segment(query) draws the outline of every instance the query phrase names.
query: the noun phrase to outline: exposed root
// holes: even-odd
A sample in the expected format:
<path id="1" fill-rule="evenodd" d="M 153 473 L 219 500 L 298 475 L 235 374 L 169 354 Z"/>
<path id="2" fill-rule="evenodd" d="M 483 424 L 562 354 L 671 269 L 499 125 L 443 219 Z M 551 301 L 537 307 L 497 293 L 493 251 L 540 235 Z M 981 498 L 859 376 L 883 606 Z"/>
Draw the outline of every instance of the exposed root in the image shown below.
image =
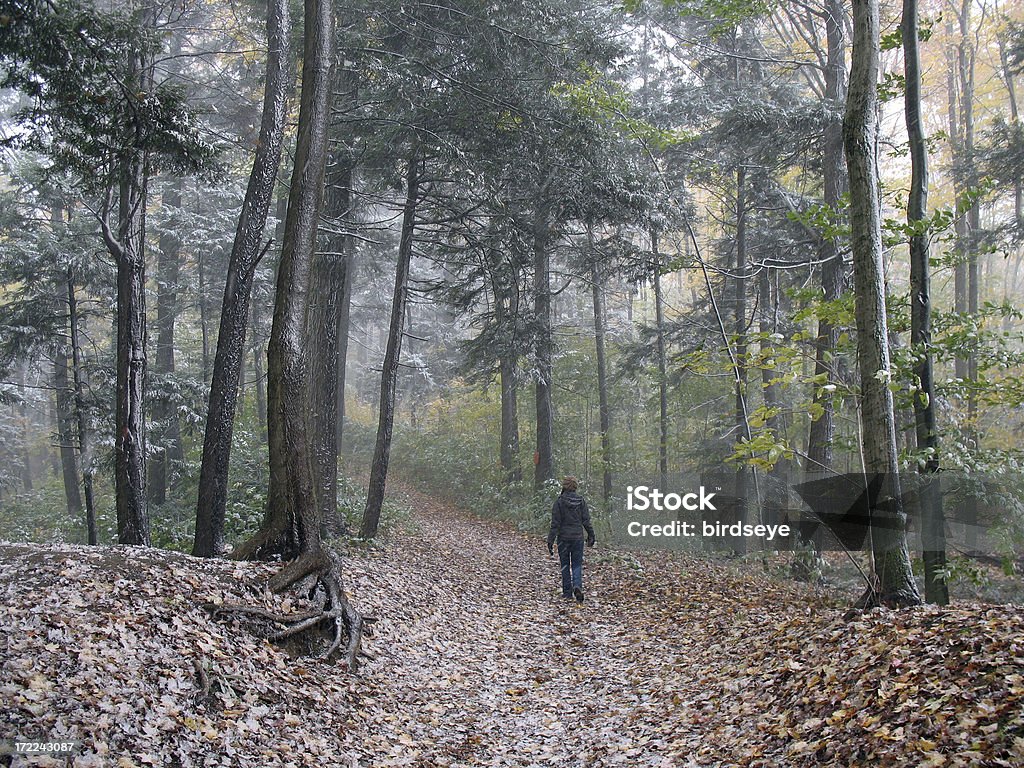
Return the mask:
<path id="1" fill-rule="evenodd" d="M 320 607 L 304 613 L 289 615 L 273 613 L 257 607 L 242 605 L 207 605 L 214 616 L 231 613 L 253 616 L 285 627 L 269 635 L 271 642 L 279 642 L 308 632 L 315 633 L 324 632 L 329 638 L 328 647 L 318 655 L 325 660 L 330 660 L 344 645 L 347 665 L 351 670 L 356 670 L 361 650 L 362 636 L 371 618 L 362 616 L 349 602 L 342 586 L 340 557 L 332 550 L 321 548 L 304 554 L 284 566 L 270 581 L 270 588 L 275 592 L 282 592 L 310 576 L 316 576 L 316 586 L 312 593 L 321 595 Z"/>

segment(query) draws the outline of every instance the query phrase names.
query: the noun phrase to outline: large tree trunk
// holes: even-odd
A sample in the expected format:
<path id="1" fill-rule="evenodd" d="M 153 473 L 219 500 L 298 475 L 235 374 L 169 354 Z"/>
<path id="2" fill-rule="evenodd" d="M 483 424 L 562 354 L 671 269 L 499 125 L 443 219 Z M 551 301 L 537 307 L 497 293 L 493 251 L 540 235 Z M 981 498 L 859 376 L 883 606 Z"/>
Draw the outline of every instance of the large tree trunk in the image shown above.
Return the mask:
<path id="1" fill-rule="evenodd" d="M 271 0 L 267 20 L 268 54 L 263 110 L 259 138 L 232 249 L 225 286 L 217 348 L 212 377 L 199 485 L 196 528 L 193 550 L 195 556 L 210 557 L 218 555 L 224 547 L 224 524 L 230 455 L 241 361 L 245 353 L 245 343 L 253 276 L 262 253 L 261 244 L 280 162 L 289 91 L 291 86 L 288 49 L 291 27 L 287 0 Z"/>
<path id="2" fill-rule="evenodd" d="M 419 194 L 420 162 L 417 152 L 414 148 L 407 163 L 406 194 L 390 322 L 381 376 L 378 427 L 365 508 L 360 533 L 361 538 L 372 538 L 377 532 L 385 492 L 394 420 L 395 399 L 408 294 L 408 283 L 415 231 L 415 220 Z"/>
<path id="3" fill-rule="evenodd" d="M 553 347 L 551 327 L 550 256 L 551 227 L 549 206 L 546 201 L 547 189 L 542 188 L 538 197 L 537 207 L 534 213 L 533 234 L 534 262 L 534 301 L 536 332 L 535 348 L 536 360 L 535 402 L 536 418 L 536 441 L 534 487 L 539 490 L 546 481 L 554 477 L 555 471 L 553 453 L 552 369 Z"/>
<path id="4" fill-rule="evenodd" d="M 311 267 L 316 244 L 327 152 L 333 37 L 333 18 L 330 3 L 325 0 L 305 0 L 305 23 L 302 83 L 297 139 L 280 262 L 278 266 L 275 308 L 268 350 L 268 427 L 270 471 L 267 512 L 260 530 L 234 553 L 237 558 L 266 558 L 276 555 L 295 560 L 275 576 L 270 585 L 276 590 L 284 589 L 300 578 L 323 569 L 326 556 L 321 546 L 319 509 L 315 502 L 306 416 L 306 363 L 304 350 Z"/>
<path id="5" fill-rule="evenodd" d="M 658 232 L 652 229 L 650 236 L 654 258 L 654 266 L 653 283 L 655 299 L 655 311 L 656 341 L 659 387 L 659 458 L 658 462 L 660 487 L 664 489 L 668 486 L 668 392 L 666 349 L 664 333 L 664 304 L 662 296 L 661 275 L 662 267 Z"/>
<path id="6" fill-rule="evenodd" d="M 826 205 L 837 212 L 846 187 L 842 123 L 842 113 L 846 92 L 844 5 L 842 0 L 828 0 L 826 12 L 827 61 L 825 72 L 825 105 L 831 116 L 824 129 L 822 158 L 823 170 L 823 198 Z M 835 412 L 832 394 L 828 385 L 834 385 L 837 380 L 835 353 L 839 337 L 839 327 L 830 320 L 826 312 L 819 320 L 815 348 L 815 376 L 824 378 L 824 386 L 816 386 L 813 401 L 820 415 L 811 424 L 808 438 L 807 459 L 807 473 L 817 473 L 832 470 L 835 430 Z M 837 301 L 842 295 L 846 281 L 841 254 L 837 243 L 833 238 L 821 237 L 818 250 L 821 262 L 822 299 L 827 302 Z"/>
<path id="7" fill-rule="evenodd" d="M 85 374 L 83 368 L 80 338 L 80 321 L 73 269 L 69 266 L 67 272 L 67 292 L 69 312 L 69 323 L 74 391 L 74 402 L 78 436 L 78 445 L 81 468 L 86 517 L 87 540 L 90 545 L 96 545 L 98 541 L 98 530 L 95 509 L 93 486 L 92 445 L 91 437 L 85 405 Z"/>
<path id="8" fill-rule="evenodd" d="M 347 347 L 347 318 L 343 318 L 352 242 L 352 237 L 341 234 L 332 234 L 324 239 L 324 248 L 314 258 L 308 323 L 311 354 L 310 362 L 309 407 L 313 437 L 315 488 L 324 534 L 340 534 L 342 525 L 337 508 L 338 466 L 338 450 L 341 431 L 338 423 L 343 396 L 339 391 L 341 384 L 342 346 Z M 352 162 L 349 151 L 340 147 L 331 164 L 328 176 L 325 218 L 338 228 L 347 217 L 351 199 Z"/>
<path id="9" fill-rule="evenodd" d="M 117 303 L 118 309 L 115 465 L 116 500 L 119 544 L 149 545 L 149 522 L 146 504 L 145 483 L 145 422 L 144 418 L 147 332 L 146 324 L 144 230 L 147 179 L 144 158 L 134 154 L 126 163 L 121 189 L 119 239 L 122 247 L 117 264 Z"/>
<path id="10" fill-rule="evenodd" d="M 917 449 L 925 457 L 921 472 L 928 476 L 918 496 L 921 519 L 921 532 L 925 577 L 925 596 L 927 601 L 944 605 L 949 603 L 949 596 L 945 576 L 946 560 L 944 522 L 941 496 L 935 476 L 939 468 L 938 437 L 935 413 L 935 392 L 933 387 L 930 317 L 931 309 L 929 263 L 929 234 L 918 229 L 927 218 L 928 172 L 928 154 L 921 113 L 921 78 L 918 33 L 918 0 L 904 0 L 901 27 L 904 52 L 906 89 L 905 94 L 905 114 L 912 167 L 911 186 L 908 198 L 907 219 L 910 230 L 916 232 L 910 239 L 911 325 L 911 342 L 914 348 L 915 372 L 918 379 L 918 388 L 914 394 L 914 407 Z"/>
<path id="11" fill-rule="evenodd" d="M 174 229 L 177 223 L 173 217 L 160 237 L 157 267 L 157 337 L 154 373 L 166 376 L 175 373 L 174 339 L 177 310 L 177 292 L 180 274 L 180 259 L 181 241 Z M 162 395 L 153 401 L 152 414 L 157 427 L 155 437 L 156 449 L 149 461 L 148 497 L 149 503 L 160 504 L 166 503 L 169 469 L 172 462 L 178 464 L 183 460 L 180 425 L 176 409 L 166 396 Z M 164 194 L 163 203 L 167 208 L 178 209 L 182 202 L 180 179 Z"/>
<path id="12" fill-rule="evenodd" d="M 145 150 L 146 138 L 141 120 L 132 125 L 134 135 L 132 145 L 120 162 L 116 232 L 112 231 L 109 222 L 110 210 L 105 211 L 100 222 L 105 243 L 117 266 L 117 308 L 115 350 L 116 361 L 115 472 L 115 491 L 119 544 L 149 545 L 150 537 L 145 485 L 146 472 L 145 398 L 147 336 L 145 290 L 145 216 L 148 198 L 148 158 Z M 153 51 L 145 47 L 131 60 L 127 80 L 139 98 L 143 100 L 153 87 Z M 156 27 L 156 11 L 154 5 L 145 2 L 138 12 L 142 27 Z"/>
<path id="13" fill-rule="evenodd" d="M 333 14 L 330 0 L 304 0 L 305 17 L 302 86 L 295 157 L 282 250 L 278 269 L 274 319 L 268 351 L 269 442 L 271 471 L 267 513 L 261 530 L 235 553 L 242 556 L 265 557 L 276 554 L 293 559 L 270 580 L 270 589 L 281 592 L 308 576 L 316 576 L 320 588 L 309 593 L 324 595 L 319 611 L 295 616 L 263 616 L 290 626 L 276 635 L 281 639 L 331 623 L 334 637 L 322 655 L 328 658 L 341 646 L 345 632 L 349 636 L 347 659 L 350 668 L 354 668 L 360 648 L 362 618 L 349 603 L 342 587 L 340 556 L 332 549 L 322 546 L 320 509 L 316 502 L 309 454 L 310 438 L 306 416 L 308 378 L 304 354 L 311 268 L 315 251 L 328 148 L 327 136 L 332 85 Z M 241 612 L 261 614 L 259 610 L 243 606 Z M 218 610 L 233 610 L 229 605 Z"/>
<path id="14" fill-rule="evenodd" d="M 872 510 L 872 543 L 877 587 L 866 601 L 895 605 L 914 605 L 921 601 L 913 576 L 907 545 L 898 468 L 892 393 L 888 387 L 891 374 L 885 299 L 878 170 L 876 163 L 877 137 L 877 84 L 879 61 L 879 0 L 853 0 L 854 36 L 849 89 L 844 127 L 844 138 L 851 196 L 850 216 L 855 288 L 858 360 L 860 371 L 864 455 L 866 472 L 883 476 L 883 498 Z"/>
<path id="15" fill-rule="evenodd" d="M 118 309 L 115 461 L 115 483 L 119 544 L 149 545 L 149 526 L 145 489 L 145 422 L 144 418 L 147 332 L 146 325 L 144 231 L 147 180 L 144 157 L 134 154 L 126 163 L 120 193 L 121 197 L 118 236 L 121 246 L 117 262 L 117 305 Z"/>

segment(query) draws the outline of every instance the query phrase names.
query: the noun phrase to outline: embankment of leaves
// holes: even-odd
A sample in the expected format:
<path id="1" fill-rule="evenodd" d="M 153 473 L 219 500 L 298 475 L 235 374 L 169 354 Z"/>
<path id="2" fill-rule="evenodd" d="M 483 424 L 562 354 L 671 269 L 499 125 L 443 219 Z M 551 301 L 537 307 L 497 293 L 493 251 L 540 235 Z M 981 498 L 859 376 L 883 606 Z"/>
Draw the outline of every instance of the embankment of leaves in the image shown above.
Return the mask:
<path id="1" fill-rule="evenodd" d="M 339 732 L 345 731 L 356 679 L 314 659 L 291 658 L 286 650 L 269 644 L 247 618 L 212 620 L 205 603 L 239 602 L 281 612 L 298 611 L 302 606 L 258 590 L 275 570 L 270 565 L 199 559 L 170 552 L 139 548 L 0 544 L 0 738 L 19 737 L 36 740 L 76 740 L 84 744 L 74 766 L 192 765 L 225 764 L 240 766 L 297 765 L 335 754 Z"/>
<path id="2" fill-rule="evenodd" d="M 914 766 L 1024 766 L 1024 608 L 965 603 L 944 608 L 928 606 L 896 611 L 883 608 L 865 612 L 818 606 L 792 587 L 743 579 L 732 590 L 707 598 L 666 599 L 690 610 L 674 611 L 677 624 L 687 621 L 708 625 L 704 640 L 693 651 L 689 695 L 679 699 L 664 728 L 675 735 L 674 753 L 685 763 L 705 765 L 786 766 L 837 765 Z M 693 607 L 702 604 L 702 616 L 694 618 Z M 723 574 L 711 581 L 722 585 Z"/>

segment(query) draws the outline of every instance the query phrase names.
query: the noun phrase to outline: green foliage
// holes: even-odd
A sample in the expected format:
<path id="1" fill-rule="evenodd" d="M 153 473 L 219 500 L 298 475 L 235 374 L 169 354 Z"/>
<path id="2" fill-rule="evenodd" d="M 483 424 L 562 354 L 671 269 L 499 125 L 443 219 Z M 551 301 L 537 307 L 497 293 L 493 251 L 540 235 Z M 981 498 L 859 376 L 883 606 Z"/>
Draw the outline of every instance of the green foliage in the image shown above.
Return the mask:
<path id="1" fill-rule="evenodd" d="M 886 246 L 891 248 L 907 243 L 912 237 L 928 235 L 933 244 L 950 244 L 956 241 L 955 223 L 958 216 L 992 192 L 994 183 L 989 179 L 983 179 L 978 185 L 967 190 L 961 194 L 953 207 L 935 209 L 930 216 L 910 224 L 905 217 L 897 218 L 886 217 L 883 222 L 883 241 Z M 932 266 L 945 266 L 961 262 L 971 257 L 961 249 L 951 249 L 930 259 Z"/>
<path id="2" fill-rule="evenodd" d="M 751 427 L 758 427 L 756 432 L 752 431 L 751 440 L 741 436 L 735 445 L 733 453 L 726 458 L 727 463 L 735 464 L 742 462 L 767 472 L 772 470 L 777 462 L 782 459 L 792 459 L 794 454 L 786 439 L 776 434 L 775 430 L 763 427 L 770 409 L 761 408 L 755 411 L 751 419 Z"/>
<path id="3" fill-rule="evenodd" d="M 902 27 L 898 26 L 890 32 L 881 35 L 880 46 L 882 51 L 901 50 L 903 45 L 902 32 Z M 922 42 L 927 42 L 932 36 L 935 20 L 924 17 L 919 18 L 917 34 L 918 40 Z"/>
<path id="4" fill-rule="evenodd" d="M 849 237 L 849 225 L 847 221 L 845 212 L 848 208 L 849 198 L 846 193 L 841 200 L 838 207 L 834 208 L 824 203 L 813 203 L 798 211 L 791 211 L 786 214 L 788 219 L 799 223 L 819 233 L 822 238 L 834 241 L 841 240 Z"/>
<path id="5" fill-rule="evenodd" d="M 904 95 L 906 86 L 906 77 L 901 73 L 889 71 L 884 73 L 882 81 L 877 86 L 878 99 L 883 103 L 902 97 Z"/>
<path id="6" fill-rule="evenodd" d="M 556 84 L 551 91 L 556 95 L 566 100 L 580 117 L 592 122 L 604 125 L 630 141 L 637 141 L 649 150 L 660 151 L 692 141 L 697 137 L 682 127 L 663 128 L 635 115 L 635 108 L 629 93 L 625 88 L 589 66 L 584 66 L 581 70 L 582 83 L 563 82 Z"/>

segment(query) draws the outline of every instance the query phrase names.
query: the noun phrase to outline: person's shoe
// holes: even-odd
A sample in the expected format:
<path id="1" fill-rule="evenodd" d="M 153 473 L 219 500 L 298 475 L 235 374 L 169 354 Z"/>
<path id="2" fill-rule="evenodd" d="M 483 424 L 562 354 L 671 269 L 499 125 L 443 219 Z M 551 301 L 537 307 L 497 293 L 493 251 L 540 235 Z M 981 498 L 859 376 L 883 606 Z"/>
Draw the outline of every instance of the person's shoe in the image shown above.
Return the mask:
<path id="1" fill-rule="evenodd" d="M 577 603 L 584 603 L 584 594 L 582 588 L 576 586 L 573 590 L 573 595 Z"/>

